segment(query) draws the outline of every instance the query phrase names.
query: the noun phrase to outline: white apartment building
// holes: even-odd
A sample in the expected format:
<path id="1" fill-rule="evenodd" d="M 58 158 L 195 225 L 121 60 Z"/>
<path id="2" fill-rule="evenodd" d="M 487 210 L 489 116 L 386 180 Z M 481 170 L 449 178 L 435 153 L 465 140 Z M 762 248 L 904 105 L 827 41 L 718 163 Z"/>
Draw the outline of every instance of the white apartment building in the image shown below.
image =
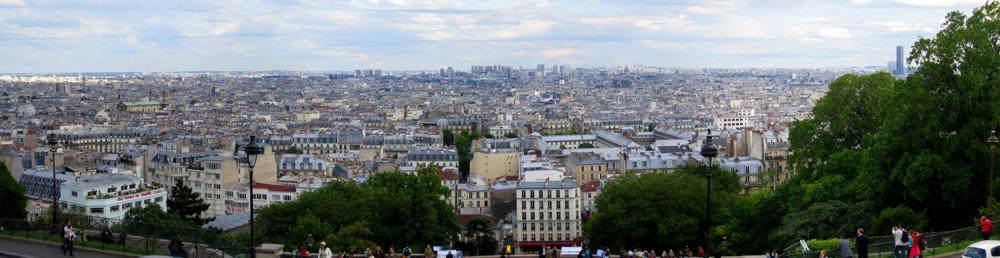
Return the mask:
<path id="1" fill-rule="evenodd" d="M 79 210 L 82 214 L 104 218 L 123 219 L 127 211 L 132 208 L 140 208 L 154 202 L 166 211 L 166 200 L 169 195 L 168 190 L 164 188 L 155 188 L 146 186 L 142 178 L 123 174 L 107 174 L 68 181 L 63 183 L 60 189 L 62 208 L 72 210 Z"/>
<path id="2" fill-rule="evenodd" d="M 516 192 L 516 201 L 515 238 L 518 242 L 518 247 L 521 253 L 538 251 L 542 245 L 551 246 L 570 246 L 575 244 L 575 240 L 582 238 L 581 221 L 581 205 L 580 185 L 572 180 L 565 179 L 556 181 L 528 182 L 519 182 Z"/>
<path id="3" fill-rule="evenodd" d="M 299 196 L 295 186 L 266 184 L 262 183 L 256 183 L 253 187 L 254 209 L 259 209 L 270 205 L 276 203 L 295 200 Z M 225 214 L 237 213 L 246 211 L 249 206 L 250 188 L 245 185 L 239 184 L 235 184 L 226 188 L 224 196 Z"/>
<path id="4" fill-rule="evenodd" d="M 456 204 L 456 193 L 457 197 L 459 214 L 478 214 L 491 215 L 490 205 L 489 207 L 490 194 L 489 187 L 485 185 L 456 184 L 444 184 L 451 192 L 446 200 L 448 204 L 455 208 Z"/>

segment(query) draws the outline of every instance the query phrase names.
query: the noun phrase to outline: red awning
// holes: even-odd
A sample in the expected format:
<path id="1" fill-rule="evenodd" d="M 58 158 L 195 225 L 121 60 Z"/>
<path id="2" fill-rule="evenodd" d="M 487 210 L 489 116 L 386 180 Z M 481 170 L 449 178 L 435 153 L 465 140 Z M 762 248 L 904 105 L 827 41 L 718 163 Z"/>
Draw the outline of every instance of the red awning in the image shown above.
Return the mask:
<path id="1" fill-rule="evenodd" d="M 576 243 L 571 241 L 569 242 L 562 241 L 560 242 L 520 242 L 519 241 L 518 246 L 539 246 L 543 245 L 552 246 L 572 246 Z"/>

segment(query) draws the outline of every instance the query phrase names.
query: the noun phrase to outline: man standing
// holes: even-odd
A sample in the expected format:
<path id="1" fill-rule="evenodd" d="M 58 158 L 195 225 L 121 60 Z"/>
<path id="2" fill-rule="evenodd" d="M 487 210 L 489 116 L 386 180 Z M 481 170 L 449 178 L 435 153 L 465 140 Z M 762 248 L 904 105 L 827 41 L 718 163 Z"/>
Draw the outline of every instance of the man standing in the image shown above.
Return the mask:
<path id="1" fill-rule="evenodd" d="M 433 250 L 430 245 L 428 245 L 425 247 L 424 258 L 429 258 L 436 257 L 434 254 Z"/>
<path id="2" fill-rule="evenodd" d="M 187 255 L 184 251 L 183 248 L 183 244 L 181 239 L 179 236 L 179 231 L 175 231 L 175 232 L 174 236 L 170 239 L 169 245 L 169 249 L 171 257 L 187 257 Z"/>
<path id="3" fill-rule="evenodd" d="M 319 258 L 333 258 L 333 254 L 331 250 L 326 246 L 325 241 L 320 243 L 320 246 L 318 252 Z"/>
<path id="4" fill-rule="evenodd" d="M 544 245 L 543 244 L 539 252 L 539 258 L 547 258 L 546 255 L 546 246 Z"/>
<path id="5" fill-rule="evenodd" d="M 605 254 L 605 253 L 604 249 L 598 249 L 596 253 L 596 258 L 604 258 Z"/>
<path id="6" fill-rule="evenodd" d="M 895 258 L 904 258 L 903 252 L 906 248 L 906 243 L 902 242 L 902 238 L 903 238 L 906 232 L 900 227 L 895 227 L 895 225 L 892 229 L 892 233 L 894 237 L 894 243 L 893 252 Z"/>
<path id="7" fill-rule="evenodd" d="M 386 254 L 382 249 L 380 246 L 377 246 L 376 250 L 374 254 L 374 258 L 386 258 Z"/>
<path id="8" fill-rule="evenodd" d="M 860 228 L 859 227 L 858 232 L 857 231 L 858 236 L 856 239 L 856 245 L 858 253 L 858 258 L 868 258 L 868 247 L 870 244 L 869 239 L 864 234 L 864 230 Z"/>
<path id="9" fill-rule="evenodd" d="M 846 235 L 844 234 L 840 234 L 840 241 L 839 241 L 836 249 L 834 250 L 840 251 L 840 257 L 843 258 L 852 258 L 853 256 L 849 241 L 846 239 Z"/>
<path id="10" fill-rule="evenodd" d="M 983 216 L 980 222 L 982 226 L 982 240 L 989 240 L 991 236 L 992 224 L 991 220 L 985 216 Z"/>

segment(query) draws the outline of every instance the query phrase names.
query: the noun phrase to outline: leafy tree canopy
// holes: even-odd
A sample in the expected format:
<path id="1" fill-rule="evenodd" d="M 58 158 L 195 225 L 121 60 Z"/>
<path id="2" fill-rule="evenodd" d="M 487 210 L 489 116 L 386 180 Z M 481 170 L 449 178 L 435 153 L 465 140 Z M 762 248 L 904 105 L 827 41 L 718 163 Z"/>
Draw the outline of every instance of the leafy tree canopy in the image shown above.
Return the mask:
<path id="1" fill-rule="evenodd" d="M 26 214 L 25 208 L 27 204 L 27 199 L 25 195 L 25 190 L 13 177 L 5 165 L 0 161 L 0 200 L 3 200 L 4 204 L 0 210 L 0 218 L 20 219 L 24 219 Z"/>

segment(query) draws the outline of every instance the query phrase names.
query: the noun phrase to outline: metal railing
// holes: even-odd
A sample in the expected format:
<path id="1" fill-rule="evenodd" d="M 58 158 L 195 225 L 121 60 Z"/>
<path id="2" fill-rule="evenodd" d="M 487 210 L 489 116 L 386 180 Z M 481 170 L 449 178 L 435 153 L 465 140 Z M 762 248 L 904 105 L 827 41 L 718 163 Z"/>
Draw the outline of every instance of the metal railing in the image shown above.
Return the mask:
<path id="1" fill-rule="evenodd" d="M 955 251 L 961 251 L 966 242 L 981 240 L 981 226 L 974 226 L 950 231 L 940 232 L 932 232 L 923 234 L 926 245 L 923 251 L 923 257 L 928 257 L 938 254 L 939 249 L 949 247 L 953 247 Z M 893 251 L 895 244 L 894 236 L 885 236 L 869 237 L 870 244 L 868 250 L 869 257 L 880 258 L 891 258 L 895 257 Z M 801 246 L 798 242 L 782 250 L 781 258 L 819 258 L 820 250 L 811 250 L 811 252 L 801 253 L 794 252 Z M 832 257 L 840 257 L 839 252 L 835 251 L 827 250 L 827 256 Z M 858 255 L 856 246 L 851 249 L 856 258 Z M 855 239 L 851 239 L 852 247 Z"/>
<path id="2" fill-rule="evenodd" d="M 219 258 L 250 257 L 251 249 L 240 245 L 231 239 L 226 239 L 214 231 L 202 229 L 97 217 L 74 214 L 60 214 L 60 218 L 70 218 L 77 233 L 75 245 L 109 251 L 128 253 L 140 255 L 163 254 L 170 254 L 169 247 L 169 239 L 173 237 L 175 232 L 179 232 L 183 242 L 183 246 L 189 257 Z M 62 242 L 62 225 L 55 225 L 46 222 L 9 219 L 0 219 L 0 234 L 49 242 Z"/>

